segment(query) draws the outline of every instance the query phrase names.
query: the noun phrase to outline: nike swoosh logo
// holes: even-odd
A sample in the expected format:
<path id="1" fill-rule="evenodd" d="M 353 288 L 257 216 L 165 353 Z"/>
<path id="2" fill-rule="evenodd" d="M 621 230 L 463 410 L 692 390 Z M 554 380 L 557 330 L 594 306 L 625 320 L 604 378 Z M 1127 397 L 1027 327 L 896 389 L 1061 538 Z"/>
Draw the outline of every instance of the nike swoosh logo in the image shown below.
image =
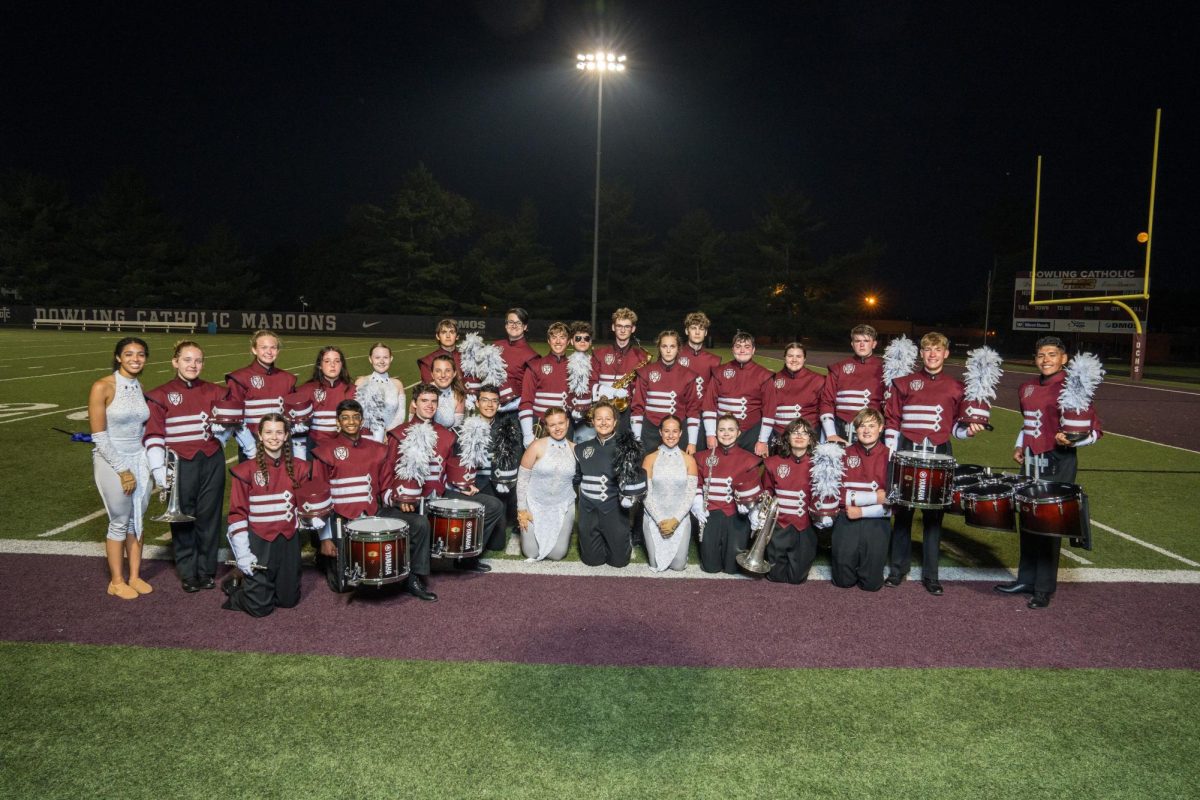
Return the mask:
<path id="1" fill-rule="evenodd" d="M 364 329 L 372 327 L 376 325 L 381 324 L 381 321 L 377 321 L 373 322 L 362 322 L 362 326 Z"/>

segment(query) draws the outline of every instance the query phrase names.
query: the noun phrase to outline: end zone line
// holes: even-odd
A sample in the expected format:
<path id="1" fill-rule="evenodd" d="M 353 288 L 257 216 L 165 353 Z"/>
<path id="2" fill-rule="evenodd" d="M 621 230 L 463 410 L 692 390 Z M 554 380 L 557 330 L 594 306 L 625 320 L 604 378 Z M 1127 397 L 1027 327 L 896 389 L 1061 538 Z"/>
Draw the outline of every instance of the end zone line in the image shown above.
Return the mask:
<path id="1" fill-rule="evenodd" d="M 1193 567 L 1200 567 L 1200 563 L 1174 553 L 1161 547 L 1137 538 L 1133 536 L 1099 522 L 1092 520 L 1091 524 L 1096 527 L 1145 547 L 1168 557 L 1179 561 Z"/>

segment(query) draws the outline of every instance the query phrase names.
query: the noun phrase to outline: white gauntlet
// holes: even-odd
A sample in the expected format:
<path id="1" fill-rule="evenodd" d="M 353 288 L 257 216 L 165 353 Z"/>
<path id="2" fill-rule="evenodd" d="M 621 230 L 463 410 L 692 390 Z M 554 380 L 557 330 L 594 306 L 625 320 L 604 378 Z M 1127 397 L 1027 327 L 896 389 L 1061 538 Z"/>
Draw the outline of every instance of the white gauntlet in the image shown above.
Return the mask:
<path id="1" fill-rule="evenodd" d="M 517 506 L 518 510 L 528 510 L 528 497 L 530 484 L 532 475 L 532 471 L 522 466 L 518 469 L 517 490 Z"/>
<path id="2" fill-rule="evenodd" d="M 113 446 L 108 436 L 107 431 L 101 431 L 92 434 L 92 441 L 95 445 L 95 452 L 99 454 L 103 460 L 117 472 L 128 471 L 128 468 Z"/>

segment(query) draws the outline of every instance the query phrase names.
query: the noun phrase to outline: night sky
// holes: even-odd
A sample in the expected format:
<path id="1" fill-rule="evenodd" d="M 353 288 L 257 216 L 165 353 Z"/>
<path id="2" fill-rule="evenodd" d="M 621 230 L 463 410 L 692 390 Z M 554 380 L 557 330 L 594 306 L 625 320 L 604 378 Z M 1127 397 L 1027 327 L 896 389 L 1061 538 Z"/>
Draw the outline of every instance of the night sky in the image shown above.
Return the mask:
<path id="1" fill-rule="evenodd" d="M 1164 107 L 1151 291 L 1197 289 L 1190 233 L 1198 212 L 1197 27 L 1183 4 L 1008 3 L 800 2 L 427 2 L 345 2 L 159 4 L 141 9 L 45 4 L 3 16 L 0 55 L 3 119 L 0 123 L 0 168 L 29 170 L 65 181 L 79 200 L 95 193 L 115 168 L 135 166 L 195 239 L 219 220 L 229 222 L 254 253 L 336 231 L 353 203 L 385 202 L 404 174 L 423 160 L 441 184 L 489 208 L 508 212 L 530 197 L 542 213 L 543 234 L 562 266 L 588 256 L 595 149 L 595 86 L 574 68 L 575 53 L 604 42 L 628 55 L 630 70 L 605 82 L 604 175 L 633 189 L 640 219 L 661 236 L 689 209 L 705 208 L 728 230 L 748 226 L 767 192 L 794 187 L 808 194 L 829 225 L 817 248 L 828 254 L 855 248 L 869 236 L 887 246 L 879 277 L 887 315 L 933 318 L 928 305 L 979 295 L 995 249 L 987 230 L 997 208 L 1032 209 L 1036 156 L 1044 155 L 1041 265 L 1104 268 L 1140 266 L 1144 254 L 1134 238 L 1146 223 L 1155 107 Z"/>

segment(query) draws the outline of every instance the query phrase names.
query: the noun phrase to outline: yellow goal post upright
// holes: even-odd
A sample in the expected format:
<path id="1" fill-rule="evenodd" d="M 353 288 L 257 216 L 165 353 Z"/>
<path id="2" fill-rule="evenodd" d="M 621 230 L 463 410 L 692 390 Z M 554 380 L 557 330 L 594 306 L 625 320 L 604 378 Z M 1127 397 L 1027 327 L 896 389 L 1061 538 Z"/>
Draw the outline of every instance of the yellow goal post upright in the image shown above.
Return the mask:
<path id="1" fill-rule="evenodd" d="M 1056 298 L 1041 300 L 1036 300 L 1036 290 L 1042 159 L 1040 154 L 1037 159 L 1030 296 L 1029 306 L 1036 306 L 1093 303 L 1106 303 L 1123 309 L 1133 319 L 1134 329 L 1131 357 L 1131 380 L 1138 381 L 1142 380 L 1144 368 L 1146 337 L 1142 322 L 1135 311 L 1124 300 L 1149 300 L 1150 267 L 1153 230 L 1157 167 L 1162 109 L 1158 108 L 1156 112 L 1153 150 L 1151 170 L 1148 221 L 1144 236 L 1138 235 L 1145 248 L 1143 292 L 1134 294 L 1103 295 L 1090 297 Z"/>

